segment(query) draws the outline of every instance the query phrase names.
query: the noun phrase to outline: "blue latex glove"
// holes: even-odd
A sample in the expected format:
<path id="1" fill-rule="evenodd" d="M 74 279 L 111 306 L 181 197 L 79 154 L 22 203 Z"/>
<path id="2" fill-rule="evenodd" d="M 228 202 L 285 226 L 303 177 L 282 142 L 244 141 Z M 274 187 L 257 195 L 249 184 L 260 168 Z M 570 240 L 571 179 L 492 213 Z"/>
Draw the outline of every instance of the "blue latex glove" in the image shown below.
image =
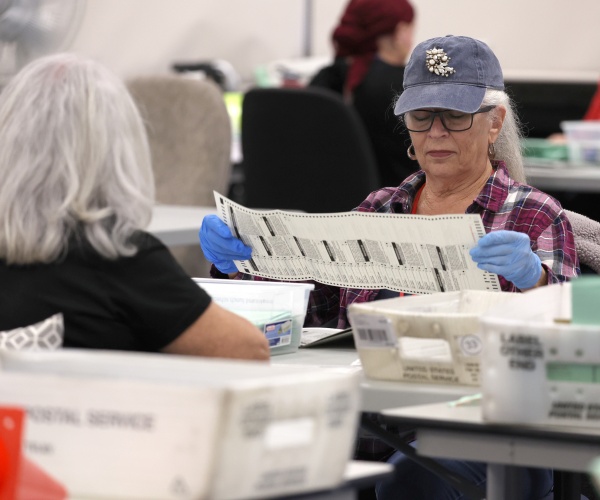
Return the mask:
<path id="1" fill-rule="evenodd" d="M 200 243 L 205 257 L 217 267 L 217 269 L 223 273 L 233 273 L 238 271 L 232 260 L 246 260 L 250 258 L 253 250 L 240 240 L 233 236 L 228 226 L 215 215 L 209 215 L 204 217 L 199 233 Z"/>
<path id="2" fill-rule="evenodd" d="M 527 289 L 533 287 L 541 277 L 542 269 L 541 260 L 531 249 L 531 244 L 528 235 L 513 231 L 502 230 L 490 232 L 480 239 L 476 247 L 470 250 L 471 257 L 477 263 L 479 268 L 502 276 L 520 289 Z"/>

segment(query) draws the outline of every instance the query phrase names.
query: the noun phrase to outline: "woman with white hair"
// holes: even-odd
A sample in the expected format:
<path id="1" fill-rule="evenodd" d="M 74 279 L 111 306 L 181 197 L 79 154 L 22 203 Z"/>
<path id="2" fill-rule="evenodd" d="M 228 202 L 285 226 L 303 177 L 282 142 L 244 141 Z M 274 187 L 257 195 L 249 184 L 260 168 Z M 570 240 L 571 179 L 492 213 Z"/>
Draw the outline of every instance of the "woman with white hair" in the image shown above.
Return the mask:
<path id="1" fill-rule="evenodd" d="M 579 265 L 571 226 L 565 212 L 556 200 L 525 183 L 521 151 L 520 130 L 510 99 L 504 90 L 503 74 L 498 60 L 486 43 L 467 37 L 447 36 L 427 40 L 416 47 L 406 68 L 403 92 L 395 104 L 395 114 L 400 116 L 412 140 L 407 154 L 417 159 L 422 171 L 406 179 L 396 192 L 382 190 L 369 196 L 363 207 L 401 206 L 404 213 L 431 215 L 459 213 L 479 213 L 487 233 L 469 253 L 480 269 L 498 274 L 502 291 L 519 292 L 575 278 L 579 273 Z M 395 465 L 395 480 L 377 486 L 378 500 L 437 498 L 458 499 L 465 497 L 449 484 L 417 465 L 401 452 L 396 452 L 389 461 Z M 551 470 L 526 468 L 520 469 L 519 498 L 530 500 L 546 498 L 552 487 Z M 486 464 L 442 459 L 441 463 L 450 471 L 479 485 L 486 484 Z"/>
<path id="2" fill-rule="evenodd" d="M 470 37 L 448 36 L 426 40 L 416 46 L 405 69 L 402 93 L 395 103 L 395 114 L 400 117 L 412 140 L 406 154 L 419 162 L 420 170 L 406 178 L 398 187 L 386 187 L 371 193 L 355 210 L 367 212 L 430 215 L 474 213 L 480 215 L 487 233 L 471 251 L 471 256 L 481 269 L 498 274 L 502 291 L 518 292 L 549 284 L 567 281 L 579 274 L 579 264 L 570 222 L 557 200 L 525 183 L 520 138 L 520 128 L 510 100 L 504 89 L 503 75 L 498 59 L 486 44 Z M 250 259 L 252 249 L 233 236 L 225 224 L 215 216 L 207 216 L 203 222 L 200 235 L 201 245 L 208 260 L 215 265 L 212 271 L 214 277 L 238 277 L 234 260 Z M 347 306 L 354 302 L 364 302 L 383 298 L 388 291 L 365 289 L 344 289 L 321 285 L 312 293 L 306 323 L 312 327 L 337 318 L 337 328 L 348 327 Z"/>
<path id="3" fill-rule="evenodd" d="M 122 82 L 100 64 L 68 54 L 59 54 L 38 59 L 26 66 L 9 82 L 0 95 L 0 289 L 0 331 L 7 335 L 14 331 L 49 320 L 58 321 L 64 335 L 64 346 L 73 347 L 149 351 L 235 358 L 268 359 L 269 353 L 266 337 L 248 321 L 221 308 L 183 272 L 162 243 L 143 230 L 151 220 L 154 186 L 148 142 L 144 126 L 134 102 Z"/>

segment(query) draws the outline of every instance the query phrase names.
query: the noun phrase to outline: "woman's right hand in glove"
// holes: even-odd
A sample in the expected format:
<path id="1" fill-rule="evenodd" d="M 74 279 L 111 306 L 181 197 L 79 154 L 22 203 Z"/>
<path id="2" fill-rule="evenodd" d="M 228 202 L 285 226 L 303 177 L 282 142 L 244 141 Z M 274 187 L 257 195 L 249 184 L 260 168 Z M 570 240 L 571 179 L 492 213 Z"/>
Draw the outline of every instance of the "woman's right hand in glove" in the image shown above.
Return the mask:
<path id="1" fill-rule="evenodd" d="M 206 258 L 215 265 L 220 272 L 228 274 L 237 272 L 238 270 L 233 261 L 236 260 L 247 260 L 251 258 L 252 253 L 252 249 L 237 238 L 233 236 L 228 226 L 215 215 L 209 215 L 204 217 L 199 233 L 200 243 L 201 247 Z"/>

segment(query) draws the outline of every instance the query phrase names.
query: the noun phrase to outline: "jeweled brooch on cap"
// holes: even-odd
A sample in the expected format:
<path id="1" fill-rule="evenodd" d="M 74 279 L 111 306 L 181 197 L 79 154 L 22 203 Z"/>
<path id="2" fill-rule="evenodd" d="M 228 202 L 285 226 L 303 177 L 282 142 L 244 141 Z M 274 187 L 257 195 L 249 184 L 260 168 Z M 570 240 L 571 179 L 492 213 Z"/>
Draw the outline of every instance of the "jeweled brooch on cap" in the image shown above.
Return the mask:
<path id="1" fill-rule="evenodd" d="M 426 51 L 426 65 L 430 72 L 434 73 L 437 75 L 448 77 L 450 75 L 456 73 L 453 67 L 447 66 L 451 58 L 445 53 L 443 49 L 434 48 Z"/>

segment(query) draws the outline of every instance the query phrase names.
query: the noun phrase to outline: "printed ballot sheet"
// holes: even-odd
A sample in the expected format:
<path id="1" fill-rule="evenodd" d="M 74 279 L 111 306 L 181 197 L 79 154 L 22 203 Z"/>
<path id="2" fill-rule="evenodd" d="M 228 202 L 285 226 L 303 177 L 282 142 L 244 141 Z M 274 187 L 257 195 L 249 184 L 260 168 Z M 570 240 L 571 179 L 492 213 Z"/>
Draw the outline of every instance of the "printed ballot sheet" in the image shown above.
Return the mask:
<path id="1" fill-rule="evenodd" d="M 253 249 L 251 260 L 234 262 L 241 272 L 278 280 L 314 280 L 321 283 L 350 288 L 385 289 L 418 294 L 469 289 L 501 291 L 497 275 L 480 270 L 467 253 L 485 233 L 480 216 L 475 214 L 464 214 L 433 216 L 355 212 L 316 214 L 270 210 L 247 209 L 214 191 L 218 215 L 228 226 L 233 234 Z"/>

